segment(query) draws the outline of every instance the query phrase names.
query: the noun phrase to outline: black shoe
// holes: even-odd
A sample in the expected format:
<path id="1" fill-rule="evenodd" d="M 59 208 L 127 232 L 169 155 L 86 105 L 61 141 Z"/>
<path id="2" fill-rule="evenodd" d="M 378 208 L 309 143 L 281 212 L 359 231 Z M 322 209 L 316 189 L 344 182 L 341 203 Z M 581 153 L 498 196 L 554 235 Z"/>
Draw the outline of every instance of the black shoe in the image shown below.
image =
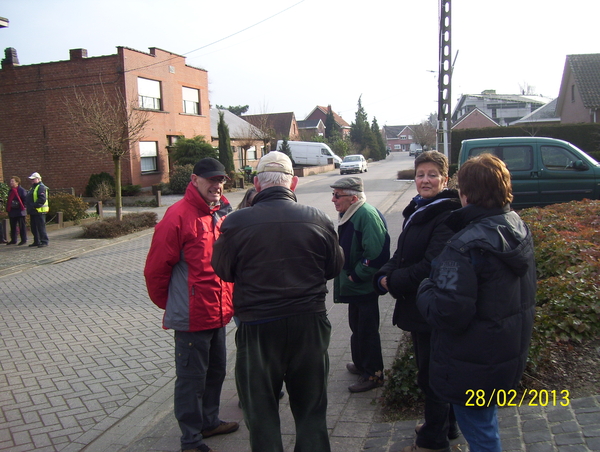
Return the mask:
<path id="1" fill-rule="evenodd" d="M 30 247 L 37 247 L 41 244 L 37 243 L 33 243 L 28 246 Z"/>
<path id="2" fill-rule="evenodd" d="M 16 242 L 10 241 L 5 243 L 7 244 L 5 245 L 12 245 L 16 244 Z"/>
<path id="3" fill-rule="evenodd" d="M 22 241 L 18 243 L 17 246 L 19 246 L 23 245 L 27 243 L 26 241 Z"/>
<path id="4" fill-rule="evenodd" d="M 42 243 L 38 245 L 39 248 L 46 247 L 49 245 L 46 243 Z"/>
<path id="5" fill-rule="evenodd" d="M 348 363 L 347 365 L 346 363 L 346 368 L 350 373 L 358 375 L 361 375 L 362 372 L 360 371 L 354 363 Z"/>

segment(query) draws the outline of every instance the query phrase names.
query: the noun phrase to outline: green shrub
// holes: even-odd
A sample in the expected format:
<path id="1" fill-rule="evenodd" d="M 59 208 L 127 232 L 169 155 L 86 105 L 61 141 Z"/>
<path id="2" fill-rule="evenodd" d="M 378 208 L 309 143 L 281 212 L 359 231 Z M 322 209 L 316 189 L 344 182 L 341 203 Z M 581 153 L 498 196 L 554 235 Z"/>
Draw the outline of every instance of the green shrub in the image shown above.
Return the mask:
<path id="1" fill-rule="evenodd" d="M 528 224 L 534 237 L 538 283 L 536 299 L 536 314 L 529 358 L 529 367 L 532 374 L 539 365 L 547 365 L 551 350 L 559 343 L 580 342 L 600 337 L 600 231 L 598 227 L 600 215 L 600 201 L 583 200 L 537 208 L 524 209 L 520 213 L 522 219 Z"/>
<path id="2" fill-rule="evenodd" d="M 94 197 L 95 195 L 94 193 L 98 185 L 103 182 L 107 182 L 112 188 L 114 193 L 115 182 L 113 176 L 105 171 L 100 173 L 91 175 L 85 190 L 85 197 Z"/>
<path id="3" fill-rule="evenodd" d="M 155 212 L 141 212 L 131 214 L 123 215 L 123 219 L 119 222 L 115 217 L 110 218 L 83 226 L 84 231 L 83 238 L 113 238 L 133 233 L 142 230 L 154 227 L 156 225 L 158 217 Z"/>
<path id="4" fill-rule="evenodd" d="M 190 177 L 193 171 L 194 165 L 189 164 L 180 166 L 178 165 L 174 166 L 173 172 L 170 178 L 169 187 L 174 194 L 181 194 L 185 193 L 185 191 L 190 181 Z"/>
<path id="5" fill-rule="evenodd" d="M 88 217 L 87 210 L 89 208 L 88 204 L 79 197 L 65 193 L 54 193 L 50 192 L 48 201 L 49 205 L 49 210 L 48 217 L 51 218 L 59 212 L 63 212 L 63 221 L 77 221 Z"/>
<path id="6" fill-rule="evenodd" d="M 161 182 L 162 183 L 156 184 L 157 191 L 158 190 L 160 190 L 162 195 L 169 195 L 173 194 L 173 192 L 170 187 L 169 184 Z"/>
<path id="7" fill-rule="evenodd" d="M 403 337 L 402 344 L 399 348 L 397 357 L 394 362 L 391 369 L 385 370 L 386 380 L 382 395 L 382 404 L 388 415 L 391 412 L 401 412 L 406 408 L 412 409 L 416 404 L 422 405 L 423 395 L 417 384 L 417 368 L 410 333 L 401 333 Z"/>
<path id="8" fill-rule="evenodd" d="M 115 192 L 114 186 L 111 186 L 108 181 L 101 181 L 95 188 L 93 192 L 93 197 L 102 202 L 106 204 L 113 196 Z"/>
<path id="9" fill-rule="evenodd" d="M 5 211 L 9 189 L 9 188 L 8 184 L 1 182 L 0 183 L 0 211 Z"/>
<path id="10" fill-rule="evenodd" d="M 126 186 L 122 186 L 121 190 L 122 196 L 135 196 L 141 193 L 142 187 L 141 185 L 124 185 Z"/>
<path id="11" fill-rule="evenodd" d="M 408 169 L 402 170 L 397 171 L 397 179 L 400 180 L 413 180 L 415 176 L 415 170 L 411 168 L 412 169 Z"/>

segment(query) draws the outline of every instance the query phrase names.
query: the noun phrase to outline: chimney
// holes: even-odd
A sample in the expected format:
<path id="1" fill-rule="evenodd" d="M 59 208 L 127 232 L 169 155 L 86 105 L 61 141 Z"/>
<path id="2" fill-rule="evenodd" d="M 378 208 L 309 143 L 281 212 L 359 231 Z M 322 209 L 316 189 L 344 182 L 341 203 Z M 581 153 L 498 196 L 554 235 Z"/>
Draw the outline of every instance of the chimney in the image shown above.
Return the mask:
<path id="1" fill-rule="evenodd" d="M 81 49 L 70 49 L 69 52 L 70 56 L 70 60 L 75 60 L 80 59 L 87 58 L 87 49 L 83 49 L 79 48 Z"/>
<path id="2" fill-rule="evenodd" d="M 19 66 L 19 63 L 16 49 L 12 48 L 6 48 L 4 52 L 6 57 L 2 60 L 1 65 L 3 69 L 6 68 L 10 68 L 14 67 Z"/>

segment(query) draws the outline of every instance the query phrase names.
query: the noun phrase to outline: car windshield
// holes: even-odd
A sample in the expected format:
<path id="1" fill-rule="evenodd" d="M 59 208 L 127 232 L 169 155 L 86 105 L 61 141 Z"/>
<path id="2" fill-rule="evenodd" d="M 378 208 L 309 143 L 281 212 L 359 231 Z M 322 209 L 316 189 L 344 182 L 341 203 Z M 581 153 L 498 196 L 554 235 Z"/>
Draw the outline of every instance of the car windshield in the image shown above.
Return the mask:
<path id="1" fill-rule="evenodd" d="M 349 162 L 360 161 L 360 157 L 358 156 L 348 156 L 344 158 L 344 162 Z"/>

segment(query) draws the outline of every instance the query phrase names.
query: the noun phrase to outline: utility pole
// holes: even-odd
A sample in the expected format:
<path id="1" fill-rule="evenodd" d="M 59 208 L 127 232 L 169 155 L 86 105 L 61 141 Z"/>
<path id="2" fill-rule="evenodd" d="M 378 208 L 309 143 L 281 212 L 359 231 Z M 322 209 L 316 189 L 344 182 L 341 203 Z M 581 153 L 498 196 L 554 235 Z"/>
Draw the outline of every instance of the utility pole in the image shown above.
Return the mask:
<path id="1" fill-rule="evenodd" d="M 451 81 L 453 66 L 451 59 L 452 58 L 451 47 L 451 0 L 440 0 L 439 21 L 439 64 L 438 87 L 438 117 L 437 140 L 437 151 L 444 153 L 450 160 L 451 144 Z"/>

